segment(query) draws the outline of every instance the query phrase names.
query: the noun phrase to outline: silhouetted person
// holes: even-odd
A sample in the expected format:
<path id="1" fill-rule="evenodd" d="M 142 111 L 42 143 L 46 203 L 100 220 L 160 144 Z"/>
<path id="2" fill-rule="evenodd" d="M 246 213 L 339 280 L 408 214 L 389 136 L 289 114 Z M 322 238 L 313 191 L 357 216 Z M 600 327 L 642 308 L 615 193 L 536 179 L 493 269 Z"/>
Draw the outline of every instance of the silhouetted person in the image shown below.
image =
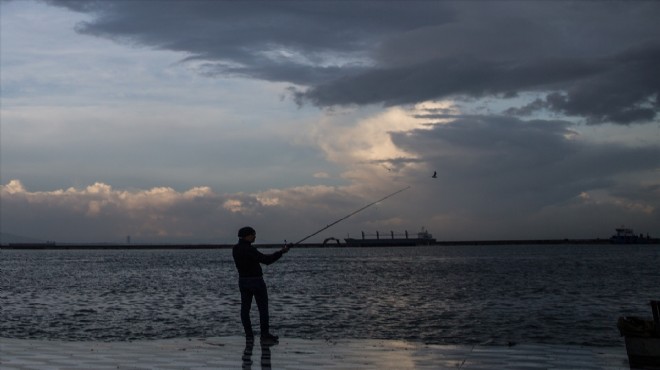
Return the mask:
<path id="1" fill-rule="evenodd" d="M 255 340 L 250 319 L 250 313 L 253 297 L 255 298 L 259 312 L 260 322 L 260 334 L 262 343 L 277 343 L 278 337 L 270 333 L 269 326 L 268 296 L 267 289 L 260 264 L 264 264 L 269 265 L 281 258 L 283 254 L 288 252 L 290 248 L 290 244 L 286 245 L 280 250 L 272 254 L 264 254 L 258 251 L 252 244 L 256 238 L 256 231 L 250 227 L 244 227 L 239 230 L 238 235 L 239 239 L 237 244 L 233 247 L 233 258 L 239 274 L 239 286 L 241 297 L 241 320 L 245 333 L 247 341 Z"/>
<path id="2" fill-rule="evenodd" d="M 435 170 L 432 176 L 432 178 L 437 178 L 437 173 Z"/>

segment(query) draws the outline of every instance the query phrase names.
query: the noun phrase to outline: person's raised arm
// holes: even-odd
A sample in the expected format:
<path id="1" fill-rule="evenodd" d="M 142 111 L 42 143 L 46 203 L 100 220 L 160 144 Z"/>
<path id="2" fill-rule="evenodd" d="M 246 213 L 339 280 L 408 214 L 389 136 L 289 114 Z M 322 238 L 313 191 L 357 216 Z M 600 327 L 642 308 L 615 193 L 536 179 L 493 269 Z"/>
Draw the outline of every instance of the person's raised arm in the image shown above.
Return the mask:
<path id="1" fill-rule="evenodd" d="M 290 245 L 286 245 L 279 250 L 271 254 L 265 254 L 260 252 L 255 248 L 253 248 L 253 257 L 260 263 L 267 265 L 269 265 L 281 258 L 284 253 L 287 253 L 290 248 Z"/>

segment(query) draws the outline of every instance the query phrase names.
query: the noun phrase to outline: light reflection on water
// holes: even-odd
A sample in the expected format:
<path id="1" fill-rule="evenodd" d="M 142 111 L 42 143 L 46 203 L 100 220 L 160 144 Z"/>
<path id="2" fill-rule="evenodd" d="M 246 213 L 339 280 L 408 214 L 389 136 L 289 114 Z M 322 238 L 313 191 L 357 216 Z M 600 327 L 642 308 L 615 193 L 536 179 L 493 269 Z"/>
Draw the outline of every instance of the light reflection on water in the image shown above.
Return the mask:
<path id="1" fill-rule="evenodd" d="M 433 343 L 541 343 L 619 346 L 622 342 L 615 325 L 618 317 L 624 315 L 650 316 L 648 301 L 660 298 L 660 246 L 496 246 L 296 249 L 273 265 L 264 268 L 270 296 L 271 321 L 275 332 L 284 337 L 405 339 Z M 129 339 L 241 335 L 237 281 L 230 250 L 69 250 L 29 251 L 1 250 L 0 255 L 0 335 L 5 337 L 86 340 L 125 340 Z M 258 315 L 253 307 L 253 321 L 257 328 Z"/>

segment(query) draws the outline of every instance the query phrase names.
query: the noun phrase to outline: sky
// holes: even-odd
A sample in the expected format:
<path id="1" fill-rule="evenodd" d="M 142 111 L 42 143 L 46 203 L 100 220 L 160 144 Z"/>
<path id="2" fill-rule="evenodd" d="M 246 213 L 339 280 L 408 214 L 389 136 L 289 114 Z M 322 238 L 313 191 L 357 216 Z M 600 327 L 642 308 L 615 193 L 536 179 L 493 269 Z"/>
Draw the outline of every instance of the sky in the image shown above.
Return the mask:
<path id="1" fill-rule="evenodd" d="M 160 242 L 169 243 L 234 243 L 238 228 L 249 225 L 257 229 L 257 243 L 295 242 L 362 207 L 402 188 L 408 189 L 353 216 L 311 238 L 308 242 L 365 234 L 428 230 L 437 240 L 607 238 L 621 225 L 660 238 L 660 21 L 660 3 L 644 1 L 611 2 L 447 1 L 280 1 L 272 2 L 216 1 L 0 0 L 0 232 L 43 240 L 82 243 Z"/>

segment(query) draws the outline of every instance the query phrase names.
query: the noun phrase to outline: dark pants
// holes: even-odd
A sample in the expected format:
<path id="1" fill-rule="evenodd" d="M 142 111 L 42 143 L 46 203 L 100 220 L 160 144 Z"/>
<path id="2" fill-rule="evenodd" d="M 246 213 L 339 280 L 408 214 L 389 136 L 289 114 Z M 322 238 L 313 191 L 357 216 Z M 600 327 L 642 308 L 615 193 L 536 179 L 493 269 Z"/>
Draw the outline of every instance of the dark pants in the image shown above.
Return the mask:
<path id="1" fill-rule="evenodd" d="M 250 317 L 250 313 L 252 302 L 252 297 L 254 296 L 259 311 L 261 335 L 265 335 L 269 333 L 269 322 L 268 299 L 267 287 L 262 277 L 255 277 L 253 278 L 239 278 L 239 287 L 241 295 L 241 320 L 246 336 L 251 337 L 253 334 Z"/>

